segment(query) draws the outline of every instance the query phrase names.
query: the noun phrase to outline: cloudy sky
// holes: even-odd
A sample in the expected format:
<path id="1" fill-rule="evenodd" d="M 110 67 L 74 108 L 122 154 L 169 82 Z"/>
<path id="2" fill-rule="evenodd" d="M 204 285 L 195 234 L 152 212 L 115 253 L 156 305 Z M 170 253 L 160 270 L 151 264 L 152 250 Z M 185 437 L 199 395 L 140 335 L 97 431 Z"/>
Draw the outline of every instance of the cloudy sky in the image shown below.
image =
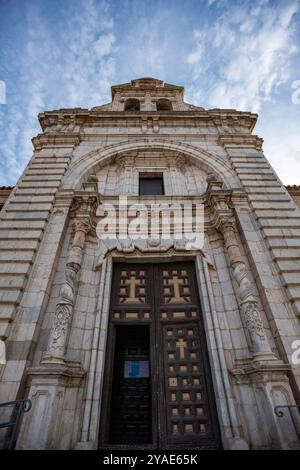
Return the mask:
<path id="1" fill-rule="evenodd" d="M 186 101 L 207 108 L 220 107 L 241 109 L 260 113 L 255 131 L 265 139 L 264 147 L 266 155 L 285 184 L 300 184 L 300 0 L 58 0 L 0 0 L 0 185 L 14 185 L 32 154 L 31 138 L 40 131 L 37 116 L 40 111 L 68 107 L 91 107 L 110 101 L 110 86 L 143 76 L 150 76 L 186 87 Z"/>

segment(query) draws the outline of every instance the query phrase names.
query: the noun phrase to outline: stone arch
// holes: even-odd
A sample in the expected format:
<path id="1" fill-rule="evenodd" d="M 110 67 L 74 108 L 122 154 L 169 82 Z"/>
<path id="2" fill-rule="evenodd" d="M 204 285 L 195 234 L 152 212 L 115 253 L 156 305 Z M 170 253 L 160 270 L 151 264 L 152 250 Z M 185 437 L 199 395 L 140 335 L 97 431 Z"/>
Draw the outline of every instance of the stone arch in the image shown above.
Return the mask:
<path id="1" fill-rule="evenodd" d="M 76 190 L 80 188 L 82 183 L 88 175 L 93 173 L 95 168 L 101 164 L 101 167 L 107 165 L 113 157 L 131 151 L 141 151 L 145 149 L 170 150 L 178 152 L 178 155 L 183 155 L 188 158 L 190 162 L 208 172 L 212 172 L 218 176 L 224 183 L 227 188 L 236 187 L 240 187 L 240 183 L 236 175 L 228 162 L 202 148 L 198 148 L 189 144 L 169 141 L 144 141 L 134 140 L 130 142 L 122 142 L 110 145 L 103 148 L 97 148 L 82 156 L 72 162 L 64 177 L 63 184 L 63 189 Z"/>
<path id="2" fill-rule="evenodd" d="M 140 102 L 138 99 L 134 98 L 130 98 L 126 100 L 124 106 L 124 111 L 140 111 Z"/>
<path id="3" fill-rule="evenodd" d="M 171 101 L 167 99 L 164 98 L 160 98 L 156 103 L 156 107 L 157 111 L 172 111 L 173 109 Z"/>

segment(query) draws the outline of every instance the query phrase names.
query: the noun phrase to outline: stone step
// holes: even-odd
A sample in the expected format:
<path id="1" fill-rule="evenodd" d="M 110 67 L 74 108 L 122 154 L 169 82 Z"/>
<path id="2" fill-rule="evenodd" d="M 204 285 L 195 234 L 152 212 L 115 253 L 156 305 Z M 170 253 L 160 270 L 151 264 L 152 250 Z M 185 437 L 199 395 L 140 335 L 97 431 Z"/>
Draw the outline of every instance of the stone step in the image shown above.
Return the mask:
<path id="1" fill-rule="evenodd" d="M 282 272 L 288 272 L 298 273 L 299 276 L 300 274 L 300 260 L 280 260 L 280 259 L 277 261 L 277 265 L 281 273 Z"/>
<path id="2" fill-rule="evenodd" d="M 0 265 L 0 273 L 5 274 L 14 274 L 12 275 L 19 274 L 27 274 L 31 266 L 31 263 L 27 262 L 12 263 L 10 262 L 1 262 Z"/>
<path id="3" fill-rule="evenodd" d="M 274 185 L 275 180 L 277 184 L 278 184 L 276 176 L 272 173 L 273 174 L 266 174 L 259 173 L 255 174 L 251 174 L 239 175 L 240 179 L 244 185 L 248 183 L 259 182 L 273 182 Z"/>
<path id="4" fill-rule="evenodd" d="M 298 239 L 300 236 L 300 228 L 290 228 L 286 227 L 278 228 L 272 228 L 266 227 L 262 229 L 262 232 L 264 236 L 264 238 L 279 237 L 286 238 L 284 237 Z"/>
<path id="5" fill-rule="evenodd" d="M 280 275 L 284 285 L 290 284 L 291 285 L 300 285 L 300 272 L 298 276 L 295 276 L 295 273 L 283 272 Z"/>
<path id="6" fill-rule="evenodd" d="M 53 186 L 55 187 L 46 187 L 48 188 L 43 187 L 35 188 L 37 187 L 20 188 L 18 187 L 15 192 L 14 195 L 29 195 L 34 197 L 38 197 L 41 195 L 51 195 L 56 193 L 57 191 L 57 186 Z"/>
<path id="7" fill-rule="evenodd" d="M 42 203 L 40 204 L 49 202 L 50 203 L 54 201 L 54 195 L 37 195 L 33 196 L 27 195 L 21 195 L 17 193 L 17 194 L 12 195 L 14 196 L 10 199 L 10 204 L 29 203 L 36 203 L 34 204 Z"/>
<path id="8" fill-rule="evenodd" d="M 272 249 L 272 253 L 275 259 L 287 259 L 285 260 L 292 259 L 299 259 L 300 261 L 300 250 L 297 246 L 297 248 L 284 248 L 280 249 L 274 248 Z"/>
<path id="9" fill-rule="evenodd" d="M 7 213 L 10 212 L 25 212 L 50 211 L 52 208 L 52 203 L 36 202 L 26 202 L 28 203 L 12 200 L 14 201 L 10 201 L 10 203 L 5 210 Z"/>
<path id="10" fill-rule="evenodd" d="M 20 219 L 28 221 L 35 220 L 47 220 L 49 216 L 49 211 L 45 212 L 16 212 L 9 212 L 3 211 L 5 212 L 1 215 L 1 219 L 2 221 L 11 220 L 20 220 Z"/>
<path id="11" fill-rule="evenodd" d="M 20 239 L 0 239 L 0 250 L 23 250 L 30 249 L 34 250 L 37 248 L 39 241 L 38 239 L 25 239 L 21 236 Z"/>
<path id="12" fill-rule="evenodd" d="M 263 210 L 261 211 L 268 210 L 273 210 L 292 211 L 290 210 L 295 211 L 295 207 L 293 205 L 290 200 L 284 201 L 271 201 L 267 200 L 269 201 L 251 201 L 251 205 L 254 210 Z"/>
<path id="13" fill-rule="evenodd" d="M 62 178 L 55 174 L 53 175 L 48 175 L 48 173 L 45 177 L 45 171 L 37 175 L 29 175 L 25 174 L 22 178 L 21 182 L 27 182 L 31 181 L 35 183 L 35 182 L 54 181 L 60 182 Z"/>
<path id="14" fill-rule="evenodd" d="M 0 223 L 0 230 L 14 229 L 29 230 L 44 229 L 45 225 L 45 220 L 32 220 L 28 221 L 24 220 L 12 221 L 6 220 L 5 223 Z"/>
<path id="15" fill-rule="evenodd" d="M 42 189 L 45 193 L 46 191 L 47 193 L 46 188 L 58 188 L 60 184 L 60 181 L 49 181 L 46 179 L 43 181 L 35 182 L 35 184 L 34 185 L 32 181 L 21 181 L 18 186 L 19 189 L 27 189 L 31 188 L 31 189 L 34 195 L 34 190 L 38 189 Z"/>
<path id="16" fill-rule="evenodd" d="M 31 262 L 33 259 L 35 254 L 35 250 L 12 251 L 6 250 L 2 250 L 0 253 L 0 261 L 3 262 Z"/>
<path id="17" fill-rule="evenodd" d="M 270 238 L 270 237 L 265 239 L 268 245 L 272 248 L 296 248 L 300 250 L 300 245 L 299 238 L 290 238 L 284 237 L 286 238 L 281 237 L 273 238 L 275 237 Z"/>
<path id="18" fill-rule="evenodd" d="M 258 225 L 262 228 L 269 228 L 286 227 L 299 229 L 300 227 L 300 220 L 295 218 L 278 218 L 268 219 L 260 218 L 262 219 L 258 219 Z"/>
<path id="19" fill-rule="evenodd" d="M 254 213 L 255 217 L 260 220 L 265 219 L 269 220 L 271 224 L 273 220 L 291 220 L 289 219 L 298 220 L 299 220 L 300 223 L 300 212 L 295 209 L 296 208 L 291 207 L 290 208 L 282 209 L 256 209 Z"/>
<path id="20" fill-rule="evenodd" d="M 0 288 L 0 309 L 1 307 L 1 302 L 8 303 L 12 303 L 17 304 L 20 300 L 22 295 L 22 291 L 21 289 L 15 290 L 1 290 Z"/>
<path id="21" fill-rule="evenodd" d="M 7 230 L 0 225 L 0 240 L 5 240 L 18 241 L 27 239 L 34 240 L 39 240 L 41 237 L 43 232 L 40 230 L 20 230 L 22 229 Z"/>

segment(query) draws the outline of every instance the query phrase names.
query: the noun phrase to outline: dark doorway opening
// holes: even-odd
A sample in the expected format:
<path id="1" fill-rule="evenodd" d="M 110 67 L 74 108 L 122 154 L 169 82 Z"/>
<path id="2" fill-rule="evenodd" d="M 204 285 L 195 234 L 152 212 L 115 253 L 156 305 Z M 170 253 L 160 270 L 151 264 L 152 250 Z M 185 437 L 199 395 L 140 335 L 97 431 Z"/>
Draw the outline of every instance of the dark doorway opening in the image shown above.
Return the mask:
<path id="1" fill-rule="evenodd" d="M 151 391 L 150 368 L 150 351 L 149 330 L 149 326 L 117 326 L 115 336 L 114 367 L 110 413 L 109 441 L 113 444 L 144 444 L 151 443 L 152 439 L 151 412 Z"/>

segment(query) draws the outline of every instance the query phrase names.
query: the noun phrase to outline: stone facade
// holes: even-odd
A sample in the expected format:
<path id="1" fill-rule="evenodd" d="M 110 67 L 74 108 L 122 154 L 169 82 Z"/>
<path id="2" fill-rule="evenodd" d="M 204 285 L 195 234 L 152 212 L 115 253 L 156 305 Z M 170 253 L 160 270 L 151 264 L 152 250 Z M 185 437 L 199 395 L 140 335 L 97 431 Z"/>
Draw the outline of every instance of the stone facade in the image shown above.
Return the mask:
<path id="1" fill-rule="evenodd" d="M 33 139 L 34 154 L 0 212 L 0 328 L 1 348 L 6 356 L 6 364 L 0 365 L 0 402 L 30 397 L 33 409 L 24 417 L 17 444 L 18 449 L 94 449 L 98 446 L 101 403 L 113 262 L 120 260 L 162 261 L 187 259 L 195 262 L 223 448 L 231 449 L 300 448 L 290 417 L 277 418 L 274 406 L 300 403 L 300 367 L 292 359 L 294 342 L 300 339 L 300 211 L 290 194 L 277 177 L 262 151 L 262 139 L 252 133 L 258 116 L 244 111 L 216 109 L 208 110 L 184 103 L 184 88 L 145 78 L 112 87 L 112 102 L 92 109 L 64 109 L 41 113 L 39 119 L 43 132 Z M 163 174 L 165 197 L 175 202 L 179 198 L 205 203 L 205 242 L 203 250 L 184 252 L 174 246 L 115 246 L 103 251 L 96 234 L 97 208 L 101 201 L 114 201 L 119 195 L 127 195 L 133 202 L 148 199 L 138 195 L 139 173 Z"/>

